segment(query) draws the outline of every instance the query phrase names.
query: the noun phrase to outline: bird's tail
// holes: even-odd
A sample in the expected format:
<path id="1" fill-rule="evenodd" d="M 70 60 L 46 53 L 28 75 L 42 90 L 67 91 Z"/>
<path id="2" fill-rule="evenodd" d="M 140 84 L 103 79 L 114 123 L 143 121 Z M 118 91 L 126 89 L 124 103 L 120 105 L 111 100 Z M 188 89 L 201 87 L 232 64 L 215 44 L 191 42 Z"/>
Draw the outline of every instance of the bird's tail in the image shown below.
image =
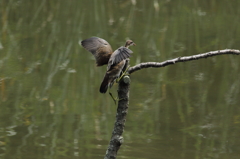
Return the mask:
<path id="1" fill-rule="evenodd" d="M 106 93 L 108 88 L 109 82 L 109 77 L 107 74 L 105 75 L 100 87 L 100 93 Z"/>

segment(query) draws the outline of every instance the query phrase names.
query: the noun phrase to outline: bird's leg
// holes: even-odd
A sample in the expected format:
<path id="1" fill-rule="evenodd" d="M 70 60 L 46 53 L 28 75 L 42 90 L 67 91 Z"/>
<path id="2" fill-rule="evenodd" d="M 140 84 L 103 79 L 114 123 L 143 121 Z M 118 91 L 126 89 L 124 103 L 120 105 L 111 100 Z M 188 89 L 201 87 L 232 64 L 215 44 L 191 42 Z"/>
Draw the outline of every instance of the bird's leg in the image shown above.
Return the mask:
<path id="1" fill-rule="evenodd" d="M 126 98 L 122 98 L 120 99 L 117 97 L 114 98 L 111 92 L 110 91 L 109 89 L 109 94 L 113 100 L 115 104 L 115 106 L 117 102 L 121 100 L 124 100 Z"/>
<path id="2" fill-rule="evenodd" d="M 130 65 L 124 70 L 126 71 L 122 72 L 122 74 L 116 81 L 117 83 L 121 80 L 123 76 L 125 76 L 127 71 L 130 66 Z"/>
<path id="3" fill-rule="evenodd" d="M 124 100 L 126 98 L 122 98 L 120 100 L 118 97 L 114 98 L 111 92 L 109 90 L 109 94 L 113 100 L 116 106 L 117 101 Z"/>
<path id="4" fill-rule="evenodd" d="M 113 100 L 116 106 L 116 102 L 118 99 L 113 97 L 112 93 L 110 92 L 110 88 L 109 90 L 109 94 Z"/>

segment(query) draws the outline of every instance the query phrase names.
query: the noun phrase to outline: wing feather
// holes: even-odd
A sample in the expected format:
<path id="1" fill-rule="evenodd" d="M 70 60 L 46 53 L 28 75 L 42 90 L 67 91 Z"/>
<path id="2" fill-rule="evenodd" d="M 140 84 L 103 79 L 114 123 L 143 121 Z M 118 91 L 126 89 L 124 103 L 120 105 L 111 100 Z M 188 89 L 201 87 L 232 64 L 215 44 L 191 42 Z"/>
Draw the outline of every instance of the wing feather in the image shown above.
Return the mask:
<path id="1" fill-rule="evenodd" d="M 97 65 L 100 66 L 108 63 L 110 57 L 112 53 L 113 52 L 110 44 L 105 40 L 101 38 L 97 37 L 93 37 L 86 39 L 82 41 L 81 40 L 81 45 L 87 50 L 93 54 L 96 60 Z"/>
<path id="2" fill-rule="evenodd" d="M 131 53 L 134 53 L 129 49 L 128 48 L 121 46 L 123 47 L 121 47 L 114 51 L 114 52 L 111 56 L 109 62 L 111 62 L 111 65 L 114 64 L 121 62 L 121 61 L 126 59 L 130 57 L 131 55 Z"/>

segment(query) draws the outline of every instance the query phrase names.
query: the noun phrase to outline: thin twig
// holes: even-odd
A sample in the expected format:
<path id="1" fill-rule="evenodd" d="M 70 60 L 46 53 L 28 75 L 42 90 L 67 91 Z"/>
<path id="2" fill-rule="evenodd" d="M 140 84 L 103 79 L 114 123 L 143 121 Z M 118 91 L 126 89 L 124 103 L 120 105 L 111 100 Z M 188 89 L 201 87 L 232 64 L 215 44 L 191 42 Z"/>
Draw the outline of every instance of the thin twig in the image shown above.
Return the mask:
<path id="1" fill-rule="evenodd" d="M 218 55 L 225 54 L 231 54 L 240 55 L 240 51 L 238 50 L 229 49 L 225 49 L 225 50 L 212 51 L 205 53 L 196 55 L 180 57 L 165 61 L 160 63 L 158 62 L 151 62 L 141 63 L 129 68 L 128 71 L 129 75 L 130 74 L 136 71 L 140 70 L 144 68 L 155 67 L 164 67 L 168 65 L 174 64 L 178 62 L 183 62 L 187 61 L 196 60 L 201 58 L 205 58 Z"/>

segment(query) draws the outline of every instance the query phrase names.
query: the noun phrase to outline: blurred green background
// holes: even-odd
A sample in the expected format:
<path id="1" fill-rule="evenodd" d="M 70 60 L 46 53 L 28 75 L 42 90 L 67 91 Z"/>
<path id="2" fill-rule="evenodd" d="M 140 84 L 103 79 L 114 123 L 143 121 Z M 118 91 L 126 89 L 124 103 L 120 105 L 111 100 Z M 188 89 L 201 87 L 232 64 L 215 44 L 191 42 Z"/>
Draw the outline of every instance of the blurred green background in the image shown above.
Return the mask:
<path id="1" fill-rule="evenodd" d="M 131 48 L 134 52 L 130 62 L 131 66 L 143 62 L 155 61 L 160 62 L 177 57 L 186 56 L 227 48 L 234 49 L 239 49 L 240 39 L 240 0 L 212 0 L 208 1 L 194 0 L 72 0 L 63 1 L 55 0 L 0 0 L 0 149 L 0 159 L 68 159 L 79 158 L 90 159 L 103 158 L 105 154 L 115 119 L 116 107 L 109 94 L 99 94 L 99 87 L 106 70 L 106 66 L 96 68 L 93 56 L 79 45 L 79 41 L 93 36 L 97 36 L 105 39 L 111 44 L 113 49 L 123 45 L 128 37 L 138 45 Z M 222 55 L 205 59 L 177 64 L 162 68 L 149 68 L 133 73 L 131 79 L 130 102 L 124 135 L 124 142 L 118 153 L 118 158 L 149 159 L 240 159 L 240 140 L 239 136 L 240 128 L 240 56 L 232 55 Z M 112 92 L 116 95 L 117 85 L 113 85 Z"/>

